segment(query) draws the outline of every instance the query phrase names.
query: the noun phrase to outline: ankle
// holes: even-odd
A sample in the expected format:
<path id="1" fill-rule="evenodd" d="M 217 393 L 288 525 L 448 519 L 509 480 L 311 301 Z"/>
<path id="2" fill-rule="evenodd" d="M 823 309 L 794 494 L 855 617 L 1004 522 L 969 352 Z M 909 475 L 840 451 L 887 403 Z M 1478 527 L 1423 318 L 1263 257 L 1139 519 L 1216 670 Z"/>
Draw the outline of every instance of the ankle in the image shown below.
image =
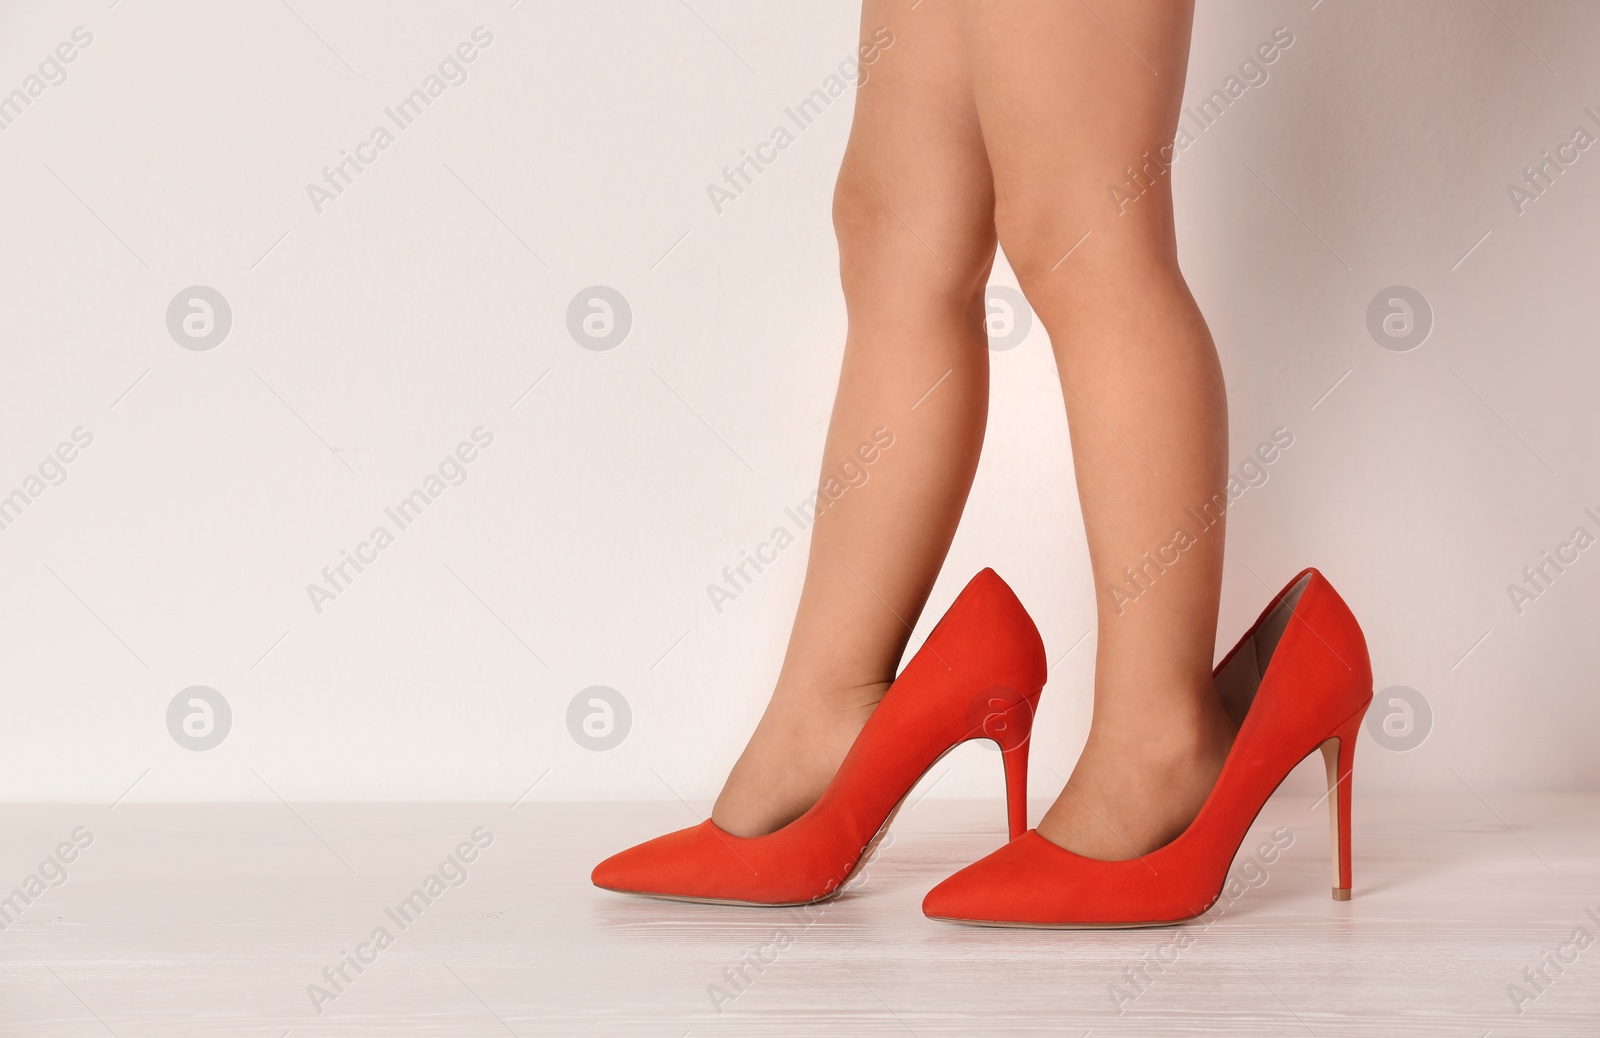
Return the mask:
<path id="1" fill-rule="evenodd" d="M 888 680 L 829 675 L 825 676 L 796 676 L 780 675 L 772 696 L 774 702 L 804 710 L 824 712 L 870 710 L 880 702 L 892 683 Z"/>
<path id="2" fill-rule="evenodd" d="M 1132 709 L 1096 709 L 1084 755 L 1114 755 L 1152 764 L 1182 765 L 1187 762 L 1212 760 L 1231 745 L 1236 731 L 1217 697 L 1208 691 L 1204 697 L 1174 696 L 1163 702 Z"/>
<path id="3" fill-rule="evenodd" d="M 889 683 L 883 682 L 836 684 L 825 682 L 780 682 L 762 718 L 713 807 L 712 820 L 725 831 L 735 836 L 754 837 L 770 833 L 799 817 L 821 797 Z"/>

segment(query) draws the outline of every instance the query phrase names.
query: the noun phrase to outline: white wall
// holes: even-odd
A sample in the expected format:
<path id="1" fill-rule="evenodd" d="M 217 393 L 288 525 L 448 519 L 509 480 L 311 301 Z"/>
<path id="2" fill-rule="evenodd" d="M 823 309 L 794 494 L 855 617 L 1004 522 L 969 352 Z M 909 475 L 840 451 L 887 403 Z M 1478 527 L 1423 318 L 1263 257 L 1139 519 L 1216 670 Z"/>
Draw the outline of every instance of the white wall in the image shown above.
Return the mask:
<path id="1" fill-rule="evenodd" d="M 94 439 L 1 533 L 0 799 L 140 800 L 517 798 L 581 798 L 711 796 L 754 722 L 776 671 L 805 561 L 798 545 L 718 615 L 704 589 L 784 518 L 813 482 L 842 344 L 843 319 L 827 206 L 850 115 L 837 103 L 719 216 L 705 189 L 852 52 L 857 14 L 851 4 L 629 3 L 193 3 L 8 4 L 0 37 L 0 92 L 14 88 L 81 25 L 94 39 L 0 134 L 6 377 L 0 381 L 0 495 L 12 492 L 79 426 Z M 1415 750 L 1363 750 L 1361 783 L 1385 790 L 1594 788 L 1600 550 L 1588 551 L 1519 616 L 1506 587 L 1580 525 L 1600 536 L 1594 342 L 1600 149 L 1589 150 L 1520 216 L 1506 186 L 1580 125 L 1600 136 L 1600 8 L 1577 2 L 1208 2 L 1198 12 L 1189 94 L 1208 94 L 1281 25 L 1296 41 L 1174 169 L 1186 267 L 1225 358 L 1236 460 L 1282 425 L 1296 442 L 1232 513 L 1223 623 L 1229 643 L 1281 582 L 1307 563 L 1323 567 L 1367 625 L 1379 687 L 1414 687 L 1432 708 L 1432 729 Z M 1019 590 L 1057 658 L 1092 626 L 1092 601 L 1062 410 L 1046 340 L 1037 326 L 1021 347 L 995 355 L 991 434 L 967 518 L 917 641 L 973 571 L 991 563 Z M 306 190 L 479 25 L 493 37 L 453 85 L 318 214 Z M 494 442 L 319 615 L 306 590 L 430 472 L 480 425 Z M 1035 759 L 1036 792 L 1053 795 L 1084 735 L 1093 639 L 1053 669 Z M 611 351 L 580 349 L 566 328 L 568 302 L 589 285 L 614 286 L 632 307 L 632 331 Z M 1434 315 L 1428 340 L 1406 353 L 1382 348 L 1367 329 L 1368 301 L 1392 284 L 1420 291 Z M 182 349 L 166 326 L 169 301 L 193 284 L 214 287 L 232 307 L 232 329 L 215 349 Z M 214 687 L 232 709 L 227 738 L 205 753 L 183 748 L 167 729 L 168 702 L 191 685 Z M 617 748 L 592 752 L 568 734 L 568 703 L 594 684 L 620 690 L 633 726 Z M 986 795 L 1000 788 L 992 754 L 970 747 L 935 795 Z"/>

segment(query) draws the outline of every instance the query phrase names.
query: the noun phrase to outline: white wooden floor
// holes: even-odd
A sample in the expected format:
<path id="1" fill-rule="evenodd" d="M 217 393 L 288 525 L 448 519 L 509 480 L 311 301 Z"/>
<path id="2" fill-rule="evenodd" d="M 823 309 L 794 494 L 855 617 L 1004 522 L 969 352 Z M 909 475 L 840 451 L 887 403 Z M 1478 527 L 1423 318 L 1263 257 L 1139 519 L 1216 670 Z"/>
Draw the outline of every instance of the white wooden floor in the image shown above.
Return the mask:
<path id="1" fill-rule="evenodd" d="M 1282 797 L 1271 802 L 1237 863 L 1239 897 L 1186 929 L 1092 933 L 972 929 L 926 921 L 917 909 L 924 890 L 999 840 L 999 804 L 927 800 L 904 812 L 860 889 L 811 914 L 629 899 L 590 888 L 586 873 L 603 854 L 693 818 L 680 802 L 622 805 L 333 805 L 0 807 L 0 896 L 37 874 L 42 892 L 0 934 L 0 1035 L 53 1036 L 567 1035 L 1132 1035 L 1597 1036 L 1600 1023 L 1600 796 L 1460 798 L 1357 801 L 1355 900 L 1338 904 L 1329 897 L 1325 808 Z M 481 851 L 404 930 L 386 914 L 480 826 Z M 342 959 L 382 925 L 395 940 L 316 1013 L 307 989 Z M 1248 864 L 1246 854 L 1282 825 L 1294 840 L 1275 862 Z M 40 864 L 81 826 L 92 839 L 63 869 Z M 775 960 L 736 986 L 726 974 L 753 952 Z M 1515 983 L 1528 993 L 1519 1013 L 1507 988 Z M 1147 980 L 1135 985 L 1126 972 L 1145 963 Z M 1533 966 L 1551 979 L 1532 985 L 1523 972 Z M 1577 959 L 1555 971 L 1543 954 Z M 1595 939 L 1567 945 L 1580 927 Z"/>

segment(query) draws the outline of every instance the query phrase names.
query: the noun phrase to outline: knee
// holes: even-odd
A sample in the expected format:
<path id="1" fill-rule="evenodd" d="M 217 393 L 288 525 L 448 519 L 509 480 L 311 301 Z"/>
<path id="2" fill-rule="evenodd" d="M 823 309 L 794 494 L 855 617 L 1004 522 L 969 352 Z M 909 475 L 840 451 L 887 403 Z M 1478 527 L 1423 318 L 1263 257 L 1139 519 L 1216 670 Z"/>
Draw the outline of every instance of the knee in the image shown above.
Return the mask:
<path id="1" fill-rule="evenodd" d="M 1031 192 L 1001 195 L 996 201 L 995 222 L 999 243 L 1025 294 L 1039 311 L 1051 310 L 1054 299 L 1066 306 L 1092 305 L 1118 286 L 1148 285 L 1177 275 L 1176 253 L 1169 225 L 1157 221 L 1115 220 L 1115 212 L 1094 204 Z"/>
<path id="2" fill-rule="evenodd" d="M 1071 254 L 1088 241 L 1082 236 L 1092 232 L 1091 222 L 1076 207 L 1026 194 L 1018 195 L 1002 194 L 996 201 L 995 222 L 999 244 L 1024 290 L 1043 285 L 1045 277 L 1060 271 Z"/>
<path id="3" fill-rule="evenodd" d="M 895 207 L 856 177 L 845 174 L 836 187 L 833 200 L 833 222 L 839 248 L 841 280 L 847 303 L 854 309 L 859 303 L 893 307 L 898 302 L 920 308 L 943 301 L 964 307 L 983 290 L 995 255 L 996 238 L 986 215 L 978 217 L 954 205 L 941 212 L 939 206 L 901 198 Z"/>

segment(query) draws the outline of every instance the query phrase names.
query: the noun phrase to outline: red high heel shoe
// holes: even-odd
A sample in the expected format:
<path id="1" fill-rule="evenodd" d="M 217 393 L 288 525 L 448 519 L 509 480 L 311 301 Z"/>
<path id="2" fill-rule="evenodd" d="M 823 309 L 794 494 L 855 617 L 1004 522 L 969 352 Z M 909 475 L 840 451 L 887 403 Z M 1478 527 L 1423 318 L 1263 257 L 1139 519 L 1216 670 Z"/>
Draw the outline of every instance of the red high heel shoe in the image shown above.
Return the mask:
<path id="1" fill-rule="evenodd" d="M 684 900 L 753 905 L 801 905 L 821 900 L 835 894 L 869 856 L 907 793 L 930 767 L 949 750 L 970 739 L 989 738 L 1002 747 L 1012 839 L 1025 831 L 1028 741 L 1034 708 L 1046 678 L 1046 657 L 1038 631 L 1011 589 L 990 569 L 983 570 L 967 585 L 872 713 L 822 797 L 801 817 L 769 835 L 745 839 L 724 832 L 712 820 L 643 843 L 604 860 L 591 873 L 594 885 L 615 891 Z"/>
<path id="2" fill-rule="evenodd" d="M 1266 800 L 1299 761 L 1321 748 L 1327 765 L 1333 826 L 1334 899 L 1347 901 L 1350 895 L 1350 791 L 1355 741 L 1373 692 L 1366 641 L 1346 604 L 1319 571 L 1306 569 L 1279 595 L 1214 671 L 1215 686 L 1240 729 L 1213 790 L 1188 829 L 1170 843 L 1142 857 L 1124 861 L 1091 860 L 1056 845 L 1033 830 L 940 883 L 924 898 L 924 914 L 936 919 L 984 925 L 1077 928 L 1114 928 L 1173 924 L 1200 915 L 1216 902 L 1237 849 Z"/>

